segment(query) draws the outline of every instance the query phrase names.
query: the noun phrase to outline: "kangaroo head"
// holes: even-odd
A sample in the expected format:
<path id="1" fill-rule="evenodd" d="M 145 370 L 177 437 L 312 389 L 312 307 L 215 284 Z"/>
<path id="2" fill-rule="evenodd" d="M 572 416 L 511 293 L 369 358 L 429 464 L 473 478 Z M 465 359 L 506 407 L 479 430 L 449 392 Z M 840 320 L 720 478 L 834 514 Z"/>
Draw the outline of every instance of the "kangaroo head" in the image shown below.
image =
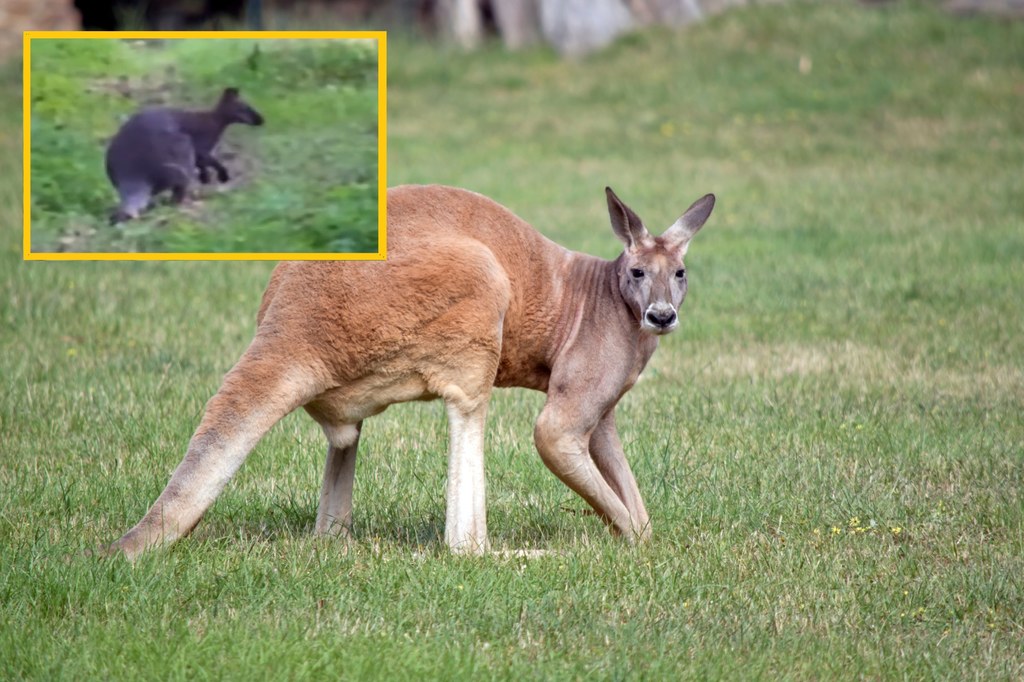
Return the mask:
<path id="1" fill-rule="evenodd" d="M 653 237 L 647 230 L 638 216 L 615 195 L 611 188 L 605 188 L 613 231 L 627 245 L 621 257 L 616 261 L 620 292 L 640 322 L 641 330 L 651 334 L 662 335 L 673 331 L 678 325 L 678 310 L 687 292 L 686 270 L 683 260 L 691 239 L 704 224 L 714 207 L 715 197 L 709 194 L 696 201 L 682 216 L 659 237 Z"/>
<path id="2" fill-rule="evenodd" d="M 231 87 L 224 90 L 216 108 L 217 114 L 227 123 L 239 123 L 256 126 L 263 125 L 264 119 L 260 114 L 241 98 L 238 88 Z"/>

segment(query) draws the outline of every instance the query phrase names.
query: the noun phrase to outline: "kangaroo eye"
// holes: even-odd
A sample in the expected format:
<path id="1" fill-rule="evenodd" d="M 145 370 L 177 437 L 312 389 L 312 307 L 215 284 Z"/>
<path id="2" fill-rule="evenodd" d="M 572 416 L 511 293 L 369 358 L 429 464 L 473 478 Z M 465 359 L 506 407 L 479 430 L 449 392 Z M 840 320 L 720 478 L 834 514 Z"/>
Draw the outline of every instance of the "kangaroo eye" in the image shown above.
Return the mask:
<path id="1" fill-rule="evenodd" d="M 685 269 L 680 269 L 676 271 L 675 275 L 677 278 L 681 278 L 685 277 L 686 273 Z"/>
<path id="2" fill-rule="evenodd" d="M 638 268 L 633 268 L 629 271 L 633 278 L 638 279 L 642 279 L 645 274 L 643 270 Z"/>

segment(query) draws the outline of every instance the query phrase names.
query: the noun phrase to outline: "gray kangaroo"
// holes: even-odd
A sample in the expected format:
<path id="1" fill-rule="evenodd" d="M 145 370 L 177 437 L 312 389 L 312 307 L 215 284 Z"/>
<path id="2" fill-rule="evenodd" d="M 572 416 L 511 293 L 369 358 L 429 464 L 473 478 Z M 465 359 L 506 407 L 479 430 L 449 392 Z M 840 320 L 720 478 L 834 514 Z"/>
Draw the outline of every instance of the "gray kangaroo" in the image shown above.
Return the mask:
<path id="1" fill-rule="evenodd" d="M 210 182 L 209 169 L 214 168 L 221 183 L 229 180 L 228 170 L 211 154 L 227 125 L 237 123 L 259 126 L 264 123 L 263 117 L 240 97 L 238 88 L 226 88 L 215 108 L 207 111 L 190 111 L 172 108 L 147 108 L 133 115 L 119 130 L 110 142 L 106 157 L 106 173 L 120 195 L 120 204 L 111 217 L 112 224 L 137 217 L 149 204 L 153 196 L 170 189 L 173 203 L 181 203 L 197 168 L 199 180 L 205 184 Z"/>

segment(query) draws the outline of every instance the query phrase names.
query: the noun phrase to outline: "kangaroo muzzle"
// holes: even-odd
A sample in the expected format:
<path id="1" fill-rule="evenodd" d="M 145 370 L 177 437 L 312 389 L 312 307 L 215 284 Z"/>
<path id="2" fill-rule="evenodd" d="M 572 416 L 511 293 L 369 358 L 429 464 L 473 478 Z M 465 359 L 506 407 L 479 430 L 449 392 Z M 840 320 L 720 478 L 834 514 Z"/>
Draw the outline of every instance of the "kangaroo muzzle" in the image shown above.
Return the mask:
<path id="1" fill-rule="evenodd" d="M 655 334 L 666 334 L 674 330 L 678 325 L 678 316 L 674 307 L 667 303 L 655 303 L 648 306 L 643 316 L 642 323 L 642 328 Z"/>

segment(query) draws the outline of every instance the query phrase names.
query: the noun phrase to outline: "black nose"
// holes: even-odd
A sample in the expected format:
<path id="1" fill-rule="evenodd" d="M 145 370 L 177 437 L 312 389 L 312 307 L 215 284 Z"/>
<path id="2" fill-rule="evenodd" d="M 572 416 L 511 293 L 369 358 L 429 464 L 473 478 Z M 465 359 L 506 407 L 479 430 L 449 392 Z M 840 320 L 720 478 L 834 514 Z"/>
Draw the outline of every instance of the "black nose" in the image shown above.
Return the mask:
<path id="1" fill-rule="evenodd" d="M 648 311 L 645 316 L 647 321 L 652 325 L 664 328 L 670 325 L 675 321 L 677 316 L 674 311 L 660 312 Z"/>

